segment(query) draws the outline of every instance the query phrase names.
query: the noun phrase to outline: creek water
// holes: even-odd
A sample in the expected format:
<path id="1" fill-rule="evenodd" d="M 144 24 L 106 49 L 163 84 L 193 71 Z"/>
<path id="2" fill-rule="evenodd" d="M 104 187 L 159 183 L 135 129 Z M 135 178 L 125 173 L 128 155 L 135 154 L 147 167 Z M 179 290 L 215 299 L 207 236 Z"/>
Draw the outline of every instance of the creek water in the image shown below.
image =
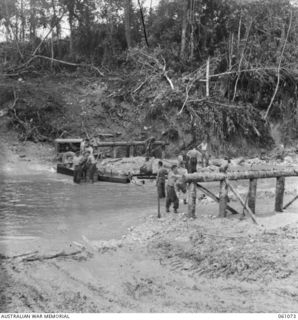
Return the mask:
<path id="1" fill-rule="evenodd" d="M 145 185 L 106 183 L 83 184 L 77 185 L 72 182 L 72 178 L 52 173 L 17 175 L 9 175 L 1 173 L 0 178 L 0 246 L 2 241 L 23 241 L 37 239 L 48 241 L 78 240 L 85 236 L 89 239 L 104 240 L 119 238 L 126 232 L 127 228 L 140 222 L 147 216 L 155 213 L 154 208 L 156 201 L 156 190 L 152 182 Z"/>
<path id="2" fill-rule="evenodd" d="M 2 166 L 5 170 L 0 171 L 0 253 L 9 249 L 20 251 L 32 249 L 37 244 L 41 246 L 55 246 L 74 241 L 82 241 L 83 235 L 91 240 L 101 240 L 120 239 L 127 231 L 130 226 L 140 224 L 148 215 L 156 215 L 156 190 L 154 182 L 147 181 L 145 185 L 108 183 L 100 182 L 93 184 L 74 184 L 71 177 L 66 176 L 47 171 L 39 170 L 25 172 L 24 168 L 15 173 L 15 166 L 7 167 Z M 275 179 L 263 179 L 258 185 L 258 197 L 257 206 L 260 213 L 272 212 L 274 199 Z M 287 178 L 286 189 L 295 193 L 298 191 L 297 178 Z M 239 192 L 245 194 L 248 187 L 248 181 L 238 181 L 237 186 Z M 204 205 L 197 209 L 198 217 L 204 210 L 208 214 L 217 214 L 217 207 L 211 212 Z M 298 201 L 291 206 L 288 212 L 295 213 L 295 221 L 297 217 Z M 218 183 L 208 183 L 209 187 L 214 193 L 218 193 Z M 263 195 L 270 191 L 274 196 L 270 198 Z M 286 195 L 287 200 L 293 197 L 293 193 Z M 180 210 L 187 210 L 184 206 Z"/>

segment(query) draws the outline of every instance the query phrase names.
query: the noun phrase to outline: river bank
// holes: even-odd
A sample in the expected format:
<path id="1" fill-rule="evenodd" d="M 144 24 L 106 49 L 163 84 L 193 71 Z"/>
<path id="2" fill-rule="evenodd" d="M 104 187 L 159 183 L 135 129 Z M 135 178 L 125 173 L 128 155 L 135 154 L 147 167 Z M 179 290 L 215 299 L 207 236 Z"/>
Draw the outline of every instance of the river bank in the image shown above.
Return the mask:
<path id="1" fill-rule="evenodd" d="M 298 274 L 296 266 L 298 257 L 296 248 L 298 235 L 297 206 L 285 213 L 258 218 L 261 224 L 257 227 L 248 220 L 241 221 L 237 218 L 218 219 L 209 214 L 217 209 L 215 204 L 199 205 L 197 214 L 199 219 L 192 220 L 186 219 L 183 214 L 168 214 L 159 219 L 150 215 L 142 225 L 130 228 L 129 232 L 120 240 L 101 241 L 84 239 L 56 252 L 37 252 L 18 257 L 1 257 L 1 304 L 2 312 L 172 312 L 297 312 Z"/>

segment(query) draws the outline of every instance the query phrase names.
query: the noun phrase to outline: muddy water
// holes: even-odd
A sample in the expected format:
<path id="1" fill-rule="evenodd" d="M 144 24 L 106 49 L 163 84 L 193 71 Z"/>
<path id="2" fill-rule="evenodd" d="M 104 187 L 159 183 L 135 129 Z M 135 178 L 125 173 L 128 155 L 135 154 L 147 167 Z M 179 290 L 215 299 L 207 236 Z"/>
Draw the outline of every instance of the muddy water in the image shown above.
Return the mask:
<path id="1" fill-rule="evenodd" d="M 153 182 L 148 182 L 144 185 L 103 183 L 77 185 L 72 183 L 72 178 L 51 172 L 41 171 L 34 171 L 29 174 L 21 170 L 22 174 L 16 174 L 13 169 L 0 173 L 0 252 L 9 248 L 25 249 L 32 249 L 37 243 L 41 246 L 50 245 L 58 246 L 62 243 L 69 243 L 74 241 L 81 242 L 84 236 L 91 240 L 99 240 L 120 239 L 130 226 L 142 223 L 147 216 L 156 214 L 156 190 Z M 265 179 L 259 181 L 257 206 L 258 210 L 257 216 L 271 213 L 273 209 L 275 179 Z M 288 178 L 286 184 L 286 201 L 293 197 L 293 192 L 298 193 L 297 178 Z M 238 181 L 237 188 L 241 194 L 246 194 L 248 187 L 248 181 Z M 205 185 L 215 193 L 218 193 L 218 183 L 210 183 Z M 297 213 L 298 201 L 289 208 L 289 212 Z M 203 207 L 198 203 L 198 217 L 201 213 Z M 186 210 L 186 206 L 182 206 L 180 210 Z M 267 192 L 273 193 L 268 198 Z M 165 206 L 162 202 L 162 211 Z M 217 211 L 209 213 L 217 214 Z M 287 191 L 292 193 L 287 195 Z"/>
<path id="2" fill-rule="evenodd" d="M 138 186 L 134 184 L 126 184 L 102 183 L 77 185 L 72 183 L 72 178 L 52 173 L 43 174 L 12 176 L 0 175 L 0 244 L 9 241 L 28 241 L 39 239 L 47 241 L 80 240 L 84 235 L 90 239 L 106 239 L 119 238 L 126 232 L 127 228 L 141 222 L 148 214 L 155 213 L 152 207 L 155 203 L 156 198 L 154 184 L 150 183 L 144 186 Z"/>

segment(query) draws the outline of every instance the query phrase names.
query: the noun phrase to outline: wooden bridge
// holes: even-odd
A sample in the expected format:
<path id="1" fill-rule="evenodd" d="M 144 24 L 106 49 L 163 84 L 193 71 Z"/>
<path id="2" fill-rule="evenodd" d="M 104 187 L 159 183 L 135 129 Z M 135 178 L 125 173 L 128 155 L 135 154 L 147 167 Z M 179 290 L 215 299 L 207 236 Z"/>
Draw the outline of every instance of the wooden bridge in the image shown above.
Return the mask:
<path id="1" fill-rule="evenodd" d="M 275 211 L 281 212 L 298 198 L 297 196 L 284 206 L 283 204 L 285 185 L 285 177 L 298 177 L 298 167 L 284 168 L 286 167 L 280 167 L 276 169 L 258 170 L 238 171 L 227 171 L 226 173 L 216 172 L 198 172 L 190 174 L 186 174 L 182 179 L 184 183 L 189 183 L 188 216 L 191 217 L 195 217 L 196 207 L 196 190 L 198 188 L 209 197 L 210 197 L 219 203 L 219 217 L 226 217 L 228 211 L 234 214 L 238 212 L 228 205 L 228 191 L 230 190 L 240 202 L 246 212 L 252 219 L 256 223 L 257 223 L 255 215 L 257 188 L 257 179 L 276 178 L 275 207 Z M 249 188 L 246 201 L 245 199 L 244 201 L 230 181 L 244 180 L 249 179 Z M 200 183 L 205 182 L 213 182 L 218 180 L 220 183 L 220 189 L 218 197 L 209 190 L 202 186 Z"/>

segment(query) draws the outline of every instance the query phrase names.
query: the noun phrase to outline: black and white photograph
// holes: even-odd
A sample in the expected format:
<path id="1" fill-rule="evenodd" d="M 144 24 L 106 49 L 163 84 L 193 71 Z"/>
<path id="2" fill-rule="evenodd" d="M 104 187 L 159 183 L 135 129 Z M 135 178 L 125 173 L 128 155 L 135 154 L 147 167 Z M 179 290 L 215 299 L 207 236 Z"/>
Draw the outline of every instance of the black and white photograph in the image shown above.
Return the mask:
<path id="1" fill-rule="evenodd" d="M 298 1 L 290 0 L 0 0 L 0 318 L 15 319 L 26 315 L 30 318 L 81 318 L 107 314 L 149 316 L 216 316 L 271 315 L 271 319 L 298 319 Z"/>

